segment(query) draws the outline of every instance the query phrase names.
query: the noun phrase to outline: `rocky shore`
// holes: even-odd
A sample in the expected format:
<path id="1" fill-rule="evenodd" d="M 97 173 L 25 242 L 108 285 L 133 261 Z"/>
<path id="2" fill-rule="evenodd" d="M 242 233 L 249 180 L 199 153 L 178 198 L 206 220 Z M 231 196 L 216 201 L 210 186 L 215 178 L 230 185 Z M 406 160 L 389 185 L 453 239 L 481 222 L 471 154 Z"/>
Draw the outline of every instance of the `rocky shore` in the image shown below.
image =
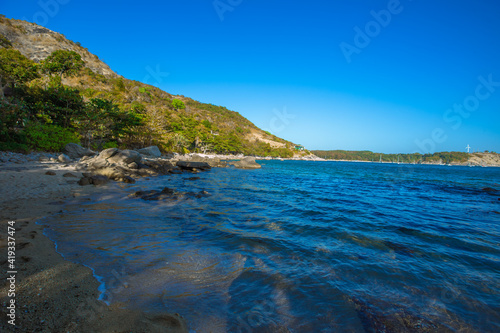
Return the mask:
<path id="1" fill-rule="evenodd" d="M 10 285 L 6 273 L 9 269 L 9 263 L 6 256 L 0 259 L 2 274 L 0 286 L 0 332 L 120 332 L 124 331 L 143 332 L 187 332 L 187 324 L 179 314 L 160 313 L 154 314 L 122 309 L 117 306 L 108 306 L 98 300 L 98 283 L 89 268 L 65 260 L 56 250 L 52 241 L 43 235 L 44 226 L 35 222 L 61 211 L 68 200 L 86 200 L 103 186 L 118 186 L 121 182 L 132 183 L 138 178 L 158 175 L 203 172 L 215 167 L 235 167 L 245 169 L 256 169 L 262 167 L 251 157 L 224 155 L 180 155 L 176 154 L 162 155 L 157 147 L 148 147 L 137 151 L 112 148 L 97 153 L 74 144 L 66 145 L 62 153 L 32 153 L 27 155 L 9 152 L 0 152 L 0 209 L 0 248 L 3 254 L 7 253 L 7 230 L 9 221 L 15 221 L 16 261 L 15 326 L 8 323 Z M 173 189 L 165 188 L 160 191 L 146 189 L 130 195 L 142 200 L 179 200 L 185 197 L 198 198 L 209 194 L 205 192 L 178 192 Z"/>

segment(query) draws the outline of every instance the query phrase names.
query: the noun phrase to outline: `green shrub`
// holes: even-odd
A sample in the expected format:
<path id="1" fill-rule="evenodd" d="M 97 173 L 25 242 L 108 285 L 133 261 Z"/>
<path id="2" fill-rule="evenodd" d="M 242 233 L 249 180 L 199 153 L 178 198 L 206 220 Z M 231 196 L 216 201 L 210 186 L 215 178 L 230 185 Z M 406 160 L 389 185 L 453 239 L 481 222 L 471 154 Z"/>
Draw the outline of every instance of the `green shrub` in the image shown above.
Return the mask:
<path id="1" fill-rule="evenodd" d="M 60 151 L 67 143 L 80 143 L 79 135 L 70 129 L 54 125 L 49 125 L 37 123 L 31 123 L 25 128 L 24 132 L 26 136 L 28 145 L 31 149 L 46 151 Z"/>
<path id="2" fill-rule="evenodd" d="M 0 142 L 0 151 L 10 151 L 22 153 L 27 153 L 29 149 L 28 149 L 27 145 L 15 142 Z"/>
<path id="3" fill-rule="evenodd" d="M 173 99 L 172 101 L 172 105 L 174 108 L 175 109 L 185 109 L 185 105 L 182 101 L 177 99 Z"/>
<path id="4" fill-rule="evenodd" d="M 118 146 L 117 142 L 113 141 L 110 141 L 103 144 L 102 149 L 114 148 L 118 148 Z"/>

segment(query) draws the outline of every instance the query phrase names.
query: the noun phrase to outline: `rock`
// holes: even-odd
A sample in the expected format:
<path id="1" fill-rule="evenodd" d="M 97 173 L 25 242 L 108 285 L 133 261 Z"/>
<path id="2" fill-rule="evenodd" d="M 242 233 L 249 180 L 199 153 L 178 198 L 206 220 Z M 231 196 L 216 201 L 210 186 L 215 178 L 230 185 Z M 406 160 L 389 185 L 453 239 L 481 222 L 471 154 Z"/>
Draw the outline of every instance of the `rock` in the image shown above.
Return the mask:
<path id="1" fill-rule="evenodd" d="M 123 150 L 119 151 L 114 155 L 112 157 L 108 158 L 108 161 L 112 163 L 123 164 L 127 165 L 134 162 L 139 163 L 141 162 L 142 158 L 141 154 L 136 151 L 130 150 Z"/>
<path id="2" fill-rule="evenodd" d="M 88 167 L 90 170 L 94 170 L 106 168 L 110 166 L 110 163 L 105 159 L 99 156 L 93 159 L 88 162 Z"/>
<path id="3" fill-rule="evenodd" d="M 178 161 L 175 165 L 184 170 L 192 171 L 192 170 L 196 169 L 205 171 L 211 169 L 210 165 L 208 163 L 204 162 L 198 162 L 182 161 Z"/>
<path id="4" fill-rule="evenodd" d="M 84 173 L 83 176 L 78 182 L 79 185 L 83 186 L 92 184 L 97 185 L 103 185 L 109 182 L 109 181 L 108 177 L 101 175 L 92 175 L 88 173 Z"/>
<path id="5" fill-rule="evenodd" d="M 150 157 L 157 158 L 161 157 L 161 153 L 158 147 L 156 146 L 152 146 L 148 147 L 137 150 L 140 154 Z"/>
<path id="6" fill-rule="evenodd" d="M 171 170 L 174 169 L 174 166 L 170 161 L 161 159 L 158 159 L 154 160 L 146 160 L 142 162 L 145 164 L 140 164 L 139 167 L 142 168 L 149 168 L 160 174 L 164 175 L 170 173 Z"/>
<path id="7" fill-rule="evenodd" d="M 71 158 L 67 155 L 66 154 L 62 154 L 58 156 L 58 161 L 62 163 L 67 163 L 71 162 Z"/>
<path id="8" fill-rule="evenodd" d="M 491 192 L 489 193 L 494 192 L 498 192 L 499 190 L 489 187 L 486 187 L 481 190 L 485 192 Z"/>
<path id="9" fill-rule="evenodd" d="M 95 185 L 103 185 L 109 182 L 109 181 L 108 177 L 101 175 L 94 175 L 89 179 L 91 179 L 91 183 Z"/>
<path id="10" fill-rule="evenodd" d="M 73 174 L 68 172 L 68 173 L 63 174 L 63 177 L 75 177 L 76 179 L 77 176 Z"/>
<path id="11" fill-rule="evenodd" d="M 126 177 L 130 175 L 128 171 L 125 168 L 117 166 L 115 167 L 107 167 L 99 169 L 94 170 L 94 173 L 100 175 L 107 177 L 107 178 L 115 180 L 120 179 Z"/>
<path id="12" fill-rule="evenodd" d="M 187 178 L 187 180 L 197 180 L 201 178 L 199 177 L 191 177 Z"/>
<path id="13" fill-rule="evenodd" d="M 127 176 L 123 176 L 125 177 L 118 178 L 114 180 L 119 181 L 126 183 L 131 183 L 131 184 L 135 183 L 135 179 L 131 178 L 133 177 Z"/>
<path id="14" fill-rule="evenodd" d="M 218 167 L 225 167 L 228 165 L 224 162 L 221 162 L 219 158 L 214 157 L 214 158 L 200 156 L 195 154 L 191 156 L 190 162 L 204 162 L 209 164 L 211 168 Z"/>
<path id="15" fill-rule="evenodd" d="M 168 199 L 171 200 L 175 200 L 178 198 L 177 197 L 174 190 L 167 187 L 165 187 L 162 191 L 158 191 L 150 192 L 149 193 L 142 196 L 140 197 L 144 200 L 149 200 L 147 201 L 156 200 L 164 200 Z"/>
<path id="16" fill-rule="evenodd" d="M 55 175 L 57 174 L 53 171 L 48 171 L 44 174 L 47 175 Z"/>
<path id="17" fill-rule="evenodd" d="M 231 163 L 237 168 L 244 169 L 257 169 L 261 168 L 261 165 L 256 162 L 254 157 L 247 156 L 239 161 Z"/>
<path id="18" fill-rule="evenodd" d="M 99 157 L 105 159 L 109 158 L 115 155 L 119 152 L 119 149 L 117 148 L 109 148 L 104 150 L 99 153 Z"/>
<path id="19" fill-rule="evenodd" d="M 91 179 L 87 177 L 82 177 L 78 182 L 79 185 L 84 186 L 92 184 L 90 183 Z"/>
<path id="20" fill-rule="evenodd" d="M 83 147 L 75 143 L 69 143 L 63 148 L 62 152 L 68 156 L 70 157 L 68 158 L 74 159 L 81 158 L 85 156 L 93 156 L 97 154 L 93 151 Z"/>
<path id="21" fill-rule="evenodd" d="M 135 162 L 133 162 L 127 165 L 129 167 L 127 168 L 134 169 L 139 169 L 139 165 Z"/>

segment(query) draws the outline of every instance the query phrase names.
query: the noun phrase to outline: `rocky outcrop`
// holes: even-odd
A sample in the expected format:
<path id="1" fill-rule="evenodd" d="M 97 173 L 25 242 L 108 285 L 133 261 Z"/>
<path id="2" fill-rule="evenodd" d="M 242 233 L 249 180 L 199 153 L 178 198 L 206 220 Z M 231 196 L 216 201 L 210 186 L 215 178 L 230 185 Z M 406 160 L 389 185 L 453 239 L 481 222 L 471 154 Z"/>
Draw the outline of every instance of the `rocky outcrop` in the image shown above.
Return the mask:
<path id="1" fill-rule="evenodd" d="M 42 61 L 54 51 L 60 49 L 74 51 L 79 54 L 85 62 L 85 66 L 91 69 L 93 72 L 112 77 L 119 77 L 116 73 L 112 71 L 108 65 L 103 62 L 96 56 L 92 54 L 86 49 L 78 44 L 67 39 L 63 35 L 36 24 L 20 20 L 10 19 L 1 16 L 0 21 L 0 34 L 10 41 L 15 48 L 19 50 L 22 54 L 36 62 Z"/>
<path id="2" fill-rule="evenodd" d="M 233 165 L 237 168 L 242 169 L 257 169 L 261 168 L 261 165 L 256 162 L 254 157 L 247 156 L 247 157 L 235 162 L 234 162 L 229 163 Z"/>
<path id="3" fill-rule="evenodd" d="M 126 165 L 130 164 L 134 162 L 136 163 L 140 163 L 142 159 L 142 158 L 141 154 L 136 151 L 132 150 L 118 150 L 111 156 L 107 158 L 109 162 L 122 165 Z"/>
<path id="4" fill-rule="evenodd" d="M 159 174 L 164 174 L 162 175 L 173 173 L 175 173 L 174 170 L 182 171 L 174 165 L 171 161 L 163 159 L 157 159 L 155 160 L 144 160 L 141 165 L 137 165 L 137 168 L 146 166 L 155 172 Z M 129 167 L 131 167 L 130 164 Z M 134 167 L 136 166 L 131 166 Z"/>
<path id="5" fill-rule="evenodd" d="M 63 148 L 62 153 L 66 155 L 70 158 L 72 159 L 76 159 L 81 158 L 85 156 L 93 156 L 97 153 L 89 149 L 83 147 L 75 143 L 69 143 Z"/>
<path id="6" fill-rule="evenodd" d="M 189 161 L 194 162 L 204 162 L 211 166 L 210 167 L 214 168 L 215 167 L 227 167 L 227 163 L 226 162 L 222 162 L 219 158 L 215 157 L 206 157 L 198 155 L 192 155 Z"/>
<path id="7" fill-rule="evenodd" d="M 148 157 L 154 158 L 158 158 L 161 157 L 161 153 L 158 147 L 156 146 L 151 146 L 149 147 L 148 147 L 137 150 L 139 153 Z"/>
<path id="8" fill-rule="evenodd" d="M 203 171 L 211 169 L 211 166 L 206 162 L 200 162 L 182 161 L 177 161 L 176 166 L 183 170 L 191 171 L 195 171 L 199 170 Z"/>

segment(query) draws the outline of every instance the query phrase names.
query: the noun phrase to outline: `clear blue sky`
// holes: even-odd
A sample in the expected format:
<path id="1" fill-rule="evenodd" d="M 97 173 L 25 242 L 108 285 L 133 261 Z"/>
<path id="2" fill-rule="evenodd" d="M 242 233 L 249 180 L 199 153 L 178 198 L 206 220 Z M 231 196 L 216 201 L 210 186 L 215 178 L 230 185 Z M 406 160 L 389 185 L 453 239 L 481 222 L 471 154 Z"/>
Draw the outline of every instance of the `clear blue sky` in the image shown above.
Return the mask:
<path id="1" fill-rule="evenodd" d="M 497 0 L 454 1 L 450 0 L 333 1 L 205 0 L 175 1 L 86 1 L 66 0 L 14 1 L 0 0 L 0 12 L 9 17 L 39 23 L 80 43 L 96 54 L 118 73 L 128 78 L 153 84 L 173 94 L 181 94 L 201 101 L 225 106 L 239 112 L 260 127 L 310 149 L 331 149 L 368 150 L 391 153 L 399 152 L 464 151 L 467 143 L 475 150 L 500 151 L 500 4 Z"/>

